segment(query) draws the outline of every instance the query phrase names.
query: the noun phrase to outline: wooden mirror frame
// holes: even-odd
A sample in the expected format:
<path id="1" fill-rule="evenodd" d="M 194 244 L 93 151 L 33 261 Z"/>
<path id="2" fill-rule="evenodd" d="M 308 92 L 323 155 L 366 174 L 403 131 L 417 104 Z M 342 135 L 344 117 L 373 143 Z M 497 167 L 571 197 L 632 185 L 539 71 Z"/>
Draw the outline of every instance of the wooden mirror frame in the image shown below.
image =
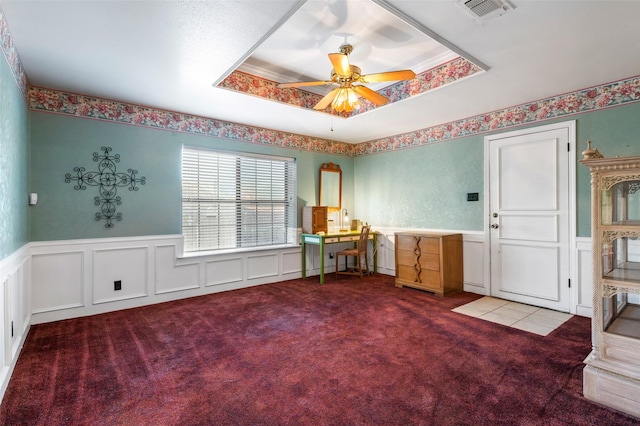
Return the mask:
<path id="1" fill-rule="evenodd" d="M 319 206 L 326 206 L 333 209 L 341 209 L 342 191 L 342 172 L 338 164 L 330 163 L 323 163 L 320 169 L 319 180 Z M 330 205 L 335 203 L 337 200 L 337 205 Z"/>

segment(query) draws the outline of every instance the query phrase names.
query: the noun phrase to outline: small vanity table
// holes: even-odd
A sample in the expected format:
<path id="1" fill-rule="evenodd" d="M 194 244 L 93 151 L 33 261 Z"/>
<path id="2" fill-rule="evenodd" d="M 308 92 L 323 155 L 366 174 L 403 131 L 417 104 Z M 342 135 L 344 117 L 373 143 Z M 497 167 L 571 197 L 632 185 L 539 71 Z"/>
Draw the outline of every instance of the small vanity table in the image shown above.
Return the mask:
<path id="1" fill-rule="evenodd" d="M 342 216 L 340 220 L 340 225 L 337 229 L 329 224 L 329 215 L 333 212 L 337 212 L 340 217 L 343 211 L 346 215 L 346 209 L 342 211 L 342 172 L 339 164 L 329 163 L 323 163 L 320 169 L 319 180 L 319 206 L 303 206 L 303 232 L 300 237 L 302 250 L 302 278 L 306 278 L 306 246 L 310 244 L 319 246 L 320 268 L 320 284 L 324 284 L 324 263 L 325 245 L 349 242 L 357 243 L 360 237 L 360 230 L 344 230 L 350 225 L 342 222 Z M 373 273 L 377 272 L 376 239 L 376 232 L 370 232 L 368 239 L 373 242 Z"/>
<path id="2" fill-rule="evenodd" d="M 310 244 L 319 246 L 320 266 L 320 284 L 324 284 L 324 262 L 325 244 L 335 244 L 339 243 L 352 242 L 356 243 L 360 237 L 360 231 L 350 231 L 348 232 L 343 232 L 323 235 L 313 234 L 301 234 L 302 260 L 302 278 L 306 278 L 306 246 Z M 372 231 L 369 235 L 369 239 L 373 244 L 373 273 L 377 272 L 377 256 L 375 248 L 376 246 L 376 233 Z"/>

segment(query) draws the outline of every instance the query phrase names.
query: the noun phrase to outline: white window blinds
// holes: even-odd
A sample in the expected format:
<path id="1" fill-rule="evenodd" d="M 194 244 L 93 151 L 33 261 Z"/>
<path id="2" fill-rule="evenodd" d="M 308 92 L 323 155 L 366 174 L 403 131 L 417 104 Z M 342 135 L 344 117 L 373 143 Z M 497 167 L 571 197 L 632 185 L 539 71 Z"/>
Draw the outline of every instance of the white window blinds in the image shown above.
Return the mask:
<path id="1" fill-rule="evenodd" d="M 235 153 L 183 147 L 182 162 L 182 230 L 186 252 L 266 246 L 295 243 L 297 213 L 296 206 L 296 166 L 295 159 Z"/>

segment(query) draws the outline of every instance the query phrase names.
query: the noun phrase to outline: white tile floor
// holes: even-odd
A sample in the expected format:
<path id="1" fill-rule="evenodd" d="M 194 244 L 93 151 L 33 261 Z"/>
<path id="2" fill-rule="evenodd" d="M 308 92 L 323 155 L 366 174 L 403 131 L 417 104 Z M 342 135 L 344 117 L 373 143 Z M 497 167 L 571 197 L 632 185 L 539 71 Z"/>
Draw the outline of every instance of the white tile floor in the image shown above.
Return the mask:
<path id="1" fill-rule="evenodd" d="M 547 309 L 491 297 L 486 296 L 477 300 L 453 309 L 451 311 L 466 315 L 497 323 L 515 328 L 540 335 L 545 336 L 558 327 L 574 315 Z"/>

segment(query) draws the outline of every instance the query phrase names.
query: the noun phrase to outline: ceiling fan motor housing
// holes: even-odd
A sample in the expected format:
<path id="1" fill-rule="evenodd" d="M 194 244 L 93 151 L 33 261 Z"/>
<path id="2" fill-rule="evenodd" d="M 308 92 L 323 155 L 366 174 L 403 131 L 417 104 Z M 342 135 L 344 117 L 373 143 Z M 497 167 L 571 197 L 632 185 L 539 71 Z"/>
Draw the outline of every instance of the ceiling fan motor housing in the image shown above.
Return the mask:
<path id="1" fill-rule="evenodd" d="M 334 68 L 331 73 L 331 80 L 337 84 L 341 84 L 357 82 L 361 75 L 361 69 L 354 65 L 350 65 L 351 74 L 347 76 L 337 74 Z"/>

